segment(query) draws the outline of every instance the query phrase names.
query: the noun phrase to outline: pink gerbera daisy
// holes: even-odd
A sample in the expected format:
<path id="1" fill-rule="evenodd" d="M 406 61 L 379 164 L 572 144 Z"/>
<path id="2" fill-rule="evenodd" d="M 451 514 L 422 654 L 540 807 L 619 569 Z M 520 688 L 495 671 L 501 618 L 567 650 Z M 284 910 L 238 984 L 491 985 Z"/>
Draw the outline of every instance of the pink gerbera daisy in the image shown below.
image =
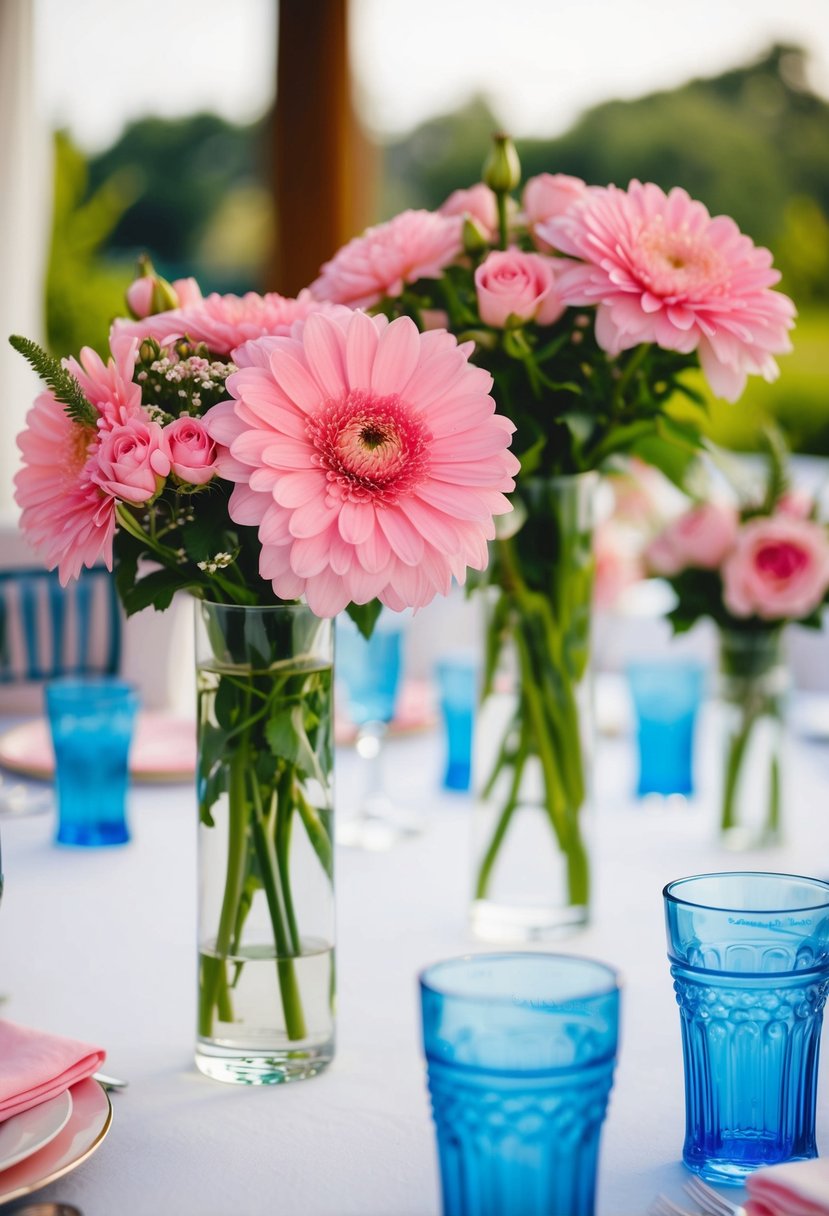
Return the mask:
<path id="1" fill-rule="evenodd" d="M 324 264 L 318 277 L 310 289 L 316 298 L 359 308 L 370 308 L 384 296 L 395 297 L 401 295 L 407 283 L 413 283 L 422 278 L 439 278 L 444 268 L 462 252 L 462 216 L 441 214 L 423 210 L 406 210 L 387 222 L 368 229 L 362 236 L 353 239 L 340 249 L 332 259 Z"/>
<path id="2" fill-rule="evenodd" d="M 558 250 L 582 260 L 559 275 L 559 292 L 567 305 L 597 304 L 596 336 L 601 347 L 613 355 L 640 343 L 653 342 L 662 348 L 687 353 L 698 350 L 700 363 L 715 393 L 733 401 L 742 394 L 748 373 L 758 373 L 771 382 L 779 374 L 774 355 L 792 349 L 787 331 L 792 327 L 796 309 L 787 295 L 769 289 L 780 280 L 768 250 L 756 247 L 728 216 L 711 217 L 705 206 L 677 187 L 666 195 L 657 185 L 632 181 L 627 191 L 614 187 L 588 189 L 585 199 L 560 216 L 538 226 L 538 235 Z"/>
<path id="3" fill-rule="evenodd" d="M 48 569 L 58 568 L 61 585 L 66 585 L 70 578 L 79 576 L 82 566 L 92 567 L 101 559 L 112 569 L 112 546 L 115 527 L 115 500 L 91 481 L 90 450 L 98 443 L 96 430 L 73 421 L 51 392 L 39 395 L 27 416 L 27 427 L 17 439 L 24 465 L 15 476 L 15 499 L 22 510 L 21 527 L 31 544 L 41 552 Z"/>
<path id="4" fill-rule="evenodd" d="M 288 338 L 264 338 L 236 353 L 242 367 L 227 381 L 234 400 L 218 404 L 205 416 L 209 434 L 226 449 L 219 457 L 219 475 L 237 482 L 230 501 L 230 515 L 237 523 L 257 526 L 262 547 L 260 571 L 283 600 L 304 596 L 316 615 L 333 616 L 350 602 L 365 603 L 376 597 L 394 610 L 421 606 L 450 589 L 452 577 L 463 583 L 468 565 L 481 570 L 487 563 L 487 541 L 494 536 L 493 516 L 511 509 L 503 493 L 512 489 L 519 462 L 507 449 L 514 425 L 494 412 L 490 374 L 467 361 L 473 344 L 462 346 L 444 330 L 421 334 L 408 317 L 393 321 L 342 308 L 312 316 Z"/>
<path id="5" fill-rule="evenodd" d="M 73 420 L 51 392 L 39 394 L 27 416 L 27 427 L 16 439 L 24 462 L 15 477 L 15 498 L 22 511 L 20 526 L 32 545 L 43 554 L 48 569 L 58 567 L 61 584 L 78 575 L 83 566 L 90 567 L 102 559 L 111 570 L 116 499 L 94 482 L 97 471 L 96 453 L 102 436 L 134 418 L 143 417 L 140 388 L 131 381 L 138 343 L 134 340 L 124 346 L 117 359 L 105 363 L 91 348 L 84 348 L 79 361 L 67 359 L 64 365 L 78 381 L 84 394 L 98 415 L 96 425 L 85 425 Z"/>
<path id="6" fill-rule="evenodd" d="M 320 309 L 321 304 L 305 289 L 296 299 L 273 293 L 261 295 L 251 292 L 243 296 L 212 294 L 185 307 L 151 315 L 136 321 L 118 319 L 114 324 L 111 335 L 111 346 L 117 358 L 127 341 L 152 337 L 164 347 L 186 336 L 193 342 L 203 342 L 214 355 L 227 355 L 236 347 L 249 340 L 265 335 L 288 334 L 293 323 Z"/>

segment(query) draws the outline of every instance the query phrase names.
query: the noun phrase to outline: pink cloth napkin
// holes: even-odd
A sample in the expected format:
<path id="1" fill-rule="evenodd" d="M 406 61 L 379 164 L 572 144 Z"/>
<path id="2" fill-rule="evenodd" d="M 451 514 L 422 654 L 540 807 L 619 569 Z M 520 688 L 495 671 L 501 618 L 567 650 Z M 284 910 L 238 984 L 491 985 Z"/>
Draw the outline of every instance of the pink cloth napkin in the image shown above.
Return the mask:
<path id="1" fill-rule="evenodd" d="M 745 1206 L 745 1216 L 829 1216 L 829 1160 L 815 1159 L 806 1161 L 798 1161 L 761 1169 L 749 1176 L 746 1183 L 749 1199 Z"/>
<path id="2" fill-rule="evenodd" d="M 93 1074 L 105 1060 L 105 1051 L 80 1042 L 27 1028 L 8 1021 L 0 1020 L 0 1122 L 58 1095 L 77 1082 Z"/>

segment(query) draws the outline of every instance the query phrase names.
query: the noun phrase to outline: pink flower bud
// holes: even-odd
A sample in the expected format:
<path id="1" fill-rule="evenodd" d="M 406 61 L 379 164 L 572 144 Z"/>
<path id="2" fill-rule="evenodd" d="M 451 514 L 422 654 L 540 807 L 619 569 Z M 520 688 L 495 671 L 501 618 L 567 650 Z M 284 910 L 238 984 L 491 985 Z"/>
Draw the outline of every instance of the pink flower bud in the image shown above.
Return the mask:
<path id="1" fill-rule="evenodd" d="M 538 249 L 549 252 L 552 246 L 537 233 L 537 225 L 561 215 L 583 196 L 588 188 L 582 179 L 563 174 L 552 174 L 544 173 L 529 179 L 523 191 L 522 204 L 528 227 Z"/>
<path id="2" fill-rule="evenodd" d="M 154 285 L 154 279 L 150 276 L 143 276 L 134 280 L 126 290 L 126 302 L 131 315 L 136 319 L 145 319 L 152 311 L 152 304 Z"/>

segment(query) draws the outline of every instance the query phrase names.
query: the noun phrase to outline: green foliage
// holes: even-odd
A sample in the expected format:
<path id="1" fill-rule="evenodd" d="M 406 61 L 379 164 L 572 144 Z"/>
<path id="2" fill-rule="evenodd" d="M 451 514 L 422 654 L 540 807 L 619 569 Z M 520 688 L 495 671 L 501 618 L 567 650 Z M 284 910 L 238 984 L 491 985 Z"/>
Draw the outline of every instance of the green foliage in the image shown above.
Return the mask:
<path id="1" fill-rule="evenodd" d="M 46 317 L 48 344 L 53 352 L 76 353 L 86 344 L 104 355 L 107 349 L 109 327 L 114 316 L 124 312 L 124 291 L 131 278 L 131 257 L 122 252 L 104 251 L 115 226 L 134 196 L 134 183 L 127 174 L 115 174 L 90 192 L 87 164 L 83 156 L 71 143 L 67 135 L 58 132 L 55 139 L 54 160 L 54 195 L 51 248 L 46 281 Z"/>
<path id="2" fill-rule="evenodd" d="M 64 404 L 67 413 L 71 419 L 81 425 L 92 427 L 96 425 L 98 415 L 94 408 L 84 395 L 79 383 L 62 365 L 59 360 L 51 356 L 34 341 L 18 335 L 13 335 L 8 339 L 13 348 L 24 357 L 53 393 L 58 401 Z"/>
<path id="3" fill-rule="evenodd" d="M 265 175 L 262 160 L 263 122 L 243 126 L 230 123 L 216 115 L 206 113 L 173 120 L 151 117 L 130 124 L 114 144 L 89 162 L 90 185 L 93 192 L 114 179 L 128 178 L 134 187 L 129 204 L 118 216 L 108 240 L 108 248 L 127 252 L 131 259 L 146 249 L 160 272 L 169 279 L 195 274 L 205 288 L 229 291 L 248 290 L 258 285 L 226 271 L 223 282 L 204 274 L 203 241 L 216 216 L 233 190 L 248 188 Z"/>

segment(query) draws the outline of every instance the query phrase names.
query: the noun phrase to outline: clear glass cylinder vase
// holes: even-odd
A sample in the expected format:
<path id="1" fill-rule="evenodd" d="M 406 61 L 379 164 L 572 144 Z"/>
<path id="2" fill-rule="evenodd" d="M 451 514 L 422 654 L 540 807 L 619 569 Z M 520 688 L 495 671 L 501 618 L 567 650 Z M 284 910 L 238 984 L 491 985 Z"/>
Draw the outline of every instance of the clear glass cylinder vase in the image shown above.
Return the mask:
<path id="1" fill-rule="evenodd" d="M 512 536 L 495 541 L 490 566 L 489 608 L 482 698 L 476 724 L 475 757 L 477 785 L 472 930 L 483 940 L 506 942 L 550 940 L 586 924 L 590 912 L 590 874 L 586 824 L 589 802 L 589 758 L 594 737 L 589 652 L 594 561 L 593 548 L 594 506 L 599 477 L 591 474 L 524 481 L 518 506 L 520 527 Z"/>
<path id="2" fill-rule="evenodd" d="M 198 1009 L 196 1062 L 201 1071 L 217 1079 L 246 1084 L 270 1084 L 314 1075 L 328 1064 L 334 1051 L 333 729 L 333 622 L 319 619 L 304 605 L 245 607 L 196 602 L 196 654 L 198 710 Z"/>
<path id="3" fill-rule="evenodd" d="M 782 630 L 775 629 L 720 630 L 719 696 L 721 713 L 721 735 L 724 749 L 720 809 L 720 835 L 722 843 L 729 848 L 739 850 L 776 845 L 782 838 L 782 771 L 787 697 L 789 681 L 782 650 Z"/>

